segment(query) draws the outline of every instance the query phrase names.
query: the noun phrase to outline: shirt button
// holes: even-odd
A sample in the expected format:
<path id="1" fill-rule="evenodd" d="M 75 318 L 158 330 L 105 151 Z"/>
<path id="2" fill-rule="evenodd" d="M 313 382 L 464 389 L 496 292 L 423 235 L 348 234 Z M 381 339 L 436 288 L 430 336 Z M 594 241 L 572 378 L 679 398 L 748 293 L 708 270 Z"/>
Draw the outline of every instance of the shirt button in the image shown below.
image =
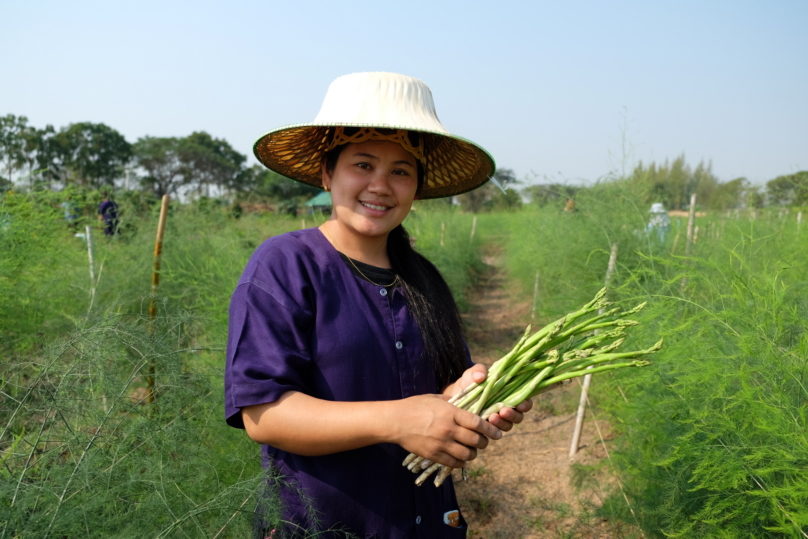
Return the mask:
<path id="1" fill-rule="evenodd" d="M 380 295 L 384 297 L 385 296 L 388 294 L 387 290 L 383 288 L 380 291 Z"/>
<path id="2" fill-rule="evenodd" d="M 400 350 L 401 349 L 403 348 L 403 343 L 401 341 L 397 341 L 395 344 L 396 348 Z"/>
<path id="3" fill-rule="evenodd" d="M 417 516 L 416 519 L 416 524 L 420 524 L 421 520 L 421 516 Z"/>

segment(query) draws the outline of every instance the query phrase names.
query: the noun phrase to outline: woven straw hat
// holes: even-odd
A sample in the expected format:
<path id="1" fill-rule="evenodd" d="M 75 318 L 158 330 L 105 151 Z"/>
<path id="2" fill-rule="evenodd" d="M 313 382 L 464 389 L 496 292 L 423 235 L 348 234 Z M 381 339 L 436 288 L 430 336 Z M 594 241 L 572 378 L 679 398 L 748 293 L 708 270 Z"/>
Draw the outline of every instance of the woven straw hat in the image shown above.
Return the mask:
<path id="1" fill-rule="evenodd" d="M 449 133 L 437 117 L 430 89 L 421 80 L 393 73 L 358 73 L 340 77 L 331 83 L 319 113 L 313 122 L 288 125 L 273 130 L 260 137 L 254 145 L 255 156 L 268 168 L 293 179 L 322 188 L 321 163 L 325 152 L 341 144 L 372 139 L 392 140 L 399 143 L 419 159 L 424 166 L 425 176 L 419 197 L 423 199 L 452 196 L 471 190 L 485 183 L 495 170 L 495 162 L 486 150 L 472 142 Z M 414 147 L 406 133 L 394 130 L 416 131 L 422 134 L 419 145 Z"/>

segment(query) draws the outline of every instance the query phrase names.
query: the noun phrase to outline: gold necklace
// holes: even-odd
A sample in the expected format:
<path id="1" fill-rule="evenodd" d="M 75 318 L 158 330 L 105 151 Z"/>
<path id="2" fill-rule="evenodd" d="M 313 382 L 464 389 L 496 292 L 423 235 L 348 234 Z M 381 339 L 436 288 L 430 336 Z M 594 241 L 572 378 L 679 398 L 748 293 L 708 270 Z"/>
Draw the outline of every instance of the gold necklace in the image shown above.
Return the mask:
<path id="1" fill-rule="evenodd" d="M 397 275 L 392 283 L 385 285 L 376 283 L 365 275 L 357 266 L 354 262 L 353 259 L 341 251 L 337 248 L 336 243 L 333 238 L 323 225 L 322 231 L 323 230 L 330 241 L 337 251 L 348 259 L 349 262 L 364 279 L 374 285 L 385 288 L 393 286 L 399 281 L 399 276 Z"/>
<path id="2" fill-rule="evenodd" d="M 366 280 L 372 284 L 376 286 L 384 287 L 384 288 L 393 286 L 397 283 L 399 279 L 398 275 L 396 275 L 394 280 L 391 284 L 384 285 L 376 283 L 367 277 L 356 265 L 351 257 L 345 255 L 348 260 L 351 264 L 362 277 Z M 340 253 L 344 255 L 344 253 Z"/>

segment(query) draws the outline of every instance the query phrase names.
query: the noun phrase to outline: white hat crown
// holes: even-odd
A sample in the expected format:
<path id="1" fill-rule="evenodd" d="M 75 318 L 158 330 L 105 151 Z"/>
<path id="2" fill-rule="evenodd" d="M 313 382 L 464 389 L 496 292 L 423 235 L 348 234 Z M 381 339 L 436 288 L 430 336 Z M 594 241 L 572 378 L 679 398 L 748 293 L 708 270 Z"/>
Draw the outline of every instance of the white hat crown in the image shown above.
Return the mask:
<path id="1" fill-rule="evenodd" d="M 394 73 L 372 72 L 351 74 L 339 77 L 331 83 L 318 115 L 312 123 L 318 125 L 368 125 L 449 134 L 448 130 L 443 126 L 438 118 L 431 92 L 428 86 L 418 79 Z"/>

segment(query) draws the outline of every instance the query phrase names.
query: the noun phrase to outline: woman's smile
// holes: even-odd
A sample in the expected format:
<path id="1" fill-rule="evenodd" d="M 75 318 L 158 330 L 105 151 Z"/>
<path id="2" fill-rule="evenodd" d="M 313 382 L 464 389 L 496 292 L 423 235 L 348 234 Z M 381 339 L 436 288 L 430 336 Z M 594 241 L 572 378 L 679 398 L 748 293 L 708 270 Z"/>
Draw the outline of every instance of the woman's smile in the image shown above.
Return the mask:
<path id="1" fill-rule="evenodd" d="M 367 203 L 369 202 L 360 201 L 361 204 L 366 207 L 374 210 L 383 211 L 389 209 L 389 206 L 377 204 Z"/>

